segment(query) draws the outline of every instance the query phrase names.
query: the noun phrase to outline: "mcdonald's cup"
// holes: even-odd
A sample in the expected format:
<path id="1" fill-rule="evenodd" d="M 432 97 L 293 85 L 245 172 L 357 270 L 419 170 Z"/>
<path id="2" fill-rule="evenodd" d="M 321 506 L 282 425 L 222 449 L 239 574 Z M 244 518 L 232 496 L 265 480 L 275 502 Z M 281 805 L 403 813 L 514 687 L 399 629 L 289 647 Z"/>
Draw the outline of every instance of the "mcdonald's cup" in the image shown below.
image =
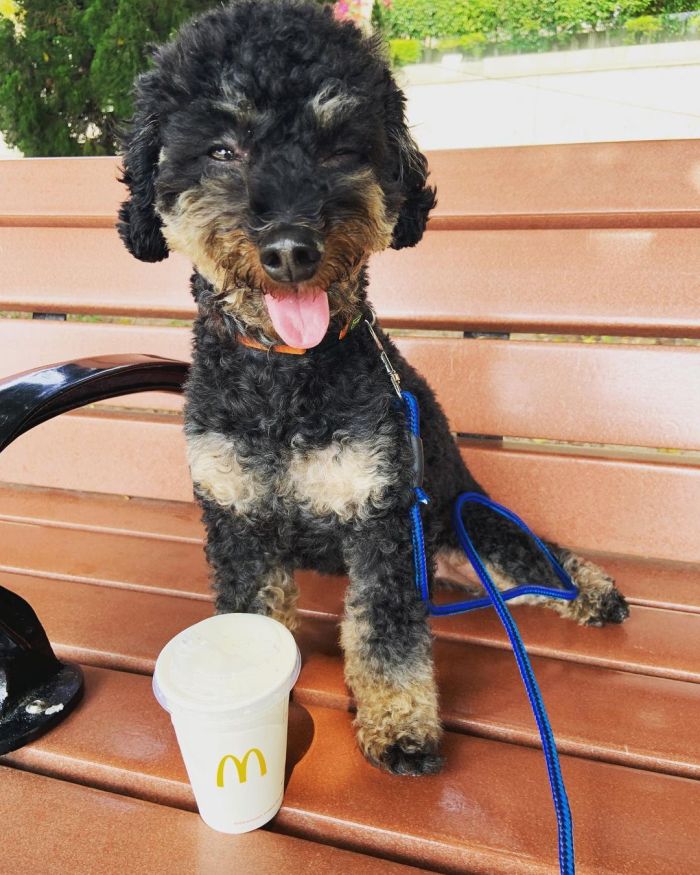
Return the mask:
<path id="1" fill-rule="evenodd" d="M 301 664 L 299 651 L 292 635 L 281 623 L 262 615 L 234 613 L 214 616 L 182 631 L 165 646 L 158 657 L 153 678 L 154 693 L 161 705 L 169 712 L 201 817 L 211 828 L 228 833 L 247 832 L 263 825 L 278 812 L 283 798 L 287 735 L 289 693 L 297 679 Z"/>

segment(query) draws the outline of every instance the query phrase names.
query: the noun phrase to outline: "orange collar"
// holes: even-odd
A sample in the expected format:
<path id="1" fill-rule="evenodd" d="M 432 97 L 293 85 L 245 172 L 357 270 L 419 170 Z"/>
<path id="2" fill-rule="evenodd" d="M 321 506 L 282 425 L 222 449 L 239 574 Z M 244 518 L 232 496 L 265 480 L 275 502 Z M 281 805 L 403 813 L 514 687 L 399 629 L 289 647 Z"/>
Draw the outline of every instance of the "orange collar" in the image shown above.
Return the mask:
<path id="1" fill-rule="evenodd" d="M 249 348 L 255 349 L 267 352 L 272 352 L 295 355 L 303 355 L 307 353 L 308 349 L 292 347 L 284 344 L 275 344 L 271 346 L 267 346 L 256 340 L 244 334 L 237 333 L 234 338 L 241 344 Z M 349 332 L 353 330 L 362 318 L 363 313 L 361 312 L 353 318 L 347 321 L 337 336 L 327 334 L 320 344 L 312 348 L 315 350 L 321 349 L 341 341 L 346 337 Z"/>

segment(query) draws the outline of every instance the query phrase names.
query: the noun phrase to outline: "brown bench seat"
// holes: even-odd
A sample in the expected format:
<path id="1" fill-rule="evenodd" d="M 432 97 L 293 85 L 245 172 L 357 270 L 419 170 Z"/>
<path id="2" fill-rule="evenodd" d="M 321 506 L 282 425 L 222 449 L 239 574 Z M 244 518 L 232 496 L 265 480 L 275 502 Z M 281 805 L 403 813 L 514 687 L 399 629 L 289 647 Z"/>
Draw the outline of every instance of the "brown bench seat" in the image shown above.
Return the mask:
<path id="1" fill-rule="evenodd" d="M 171 807 L 92 789 L 65 781 L 59 781 L 15 769 L 0 767 L 0 814 L 8 841 L 4 841 L 4 853 L 13 855 L 13 872 L 69 872 L 105 875 L 153 875 L 157 873 L 187 873 L 205 871 L 211 875 L 223 875 L 235 870 L 260 875 L 278 875 L 282 859 L 287 868 L 335 875 L 340 872 L 356 875 L 415 875 L 424 870 L 338 849 L 318 842 L 304 841 L 262 831 L 237 837 L 234 846 L 230 836 L 212 832 L 196 815 Z M 37 837 L 35 831 L 26 827 L 28 823 L 42 825 L 41 848 L 47 868 L 37 866 Z"/>
<path id="2" fill-rule="evenodd" d="M 543 872 L 541 856 L 554 840 L 541 754 L 526 747 L 449 731 L 444 745 L 450 762 L 441 777 L 418 782 L 379 774 L 364 762 L 355 745 L 341 684 L 339 658 L 315 651 L 310 682 L 321 680 L 319 692 L 311 689 L 303 676 L 291 711 L 290 776 L 283 808 L 274 823 L 274 829 L 393 857 L 441 871 L 462 872 Z M 70 719 L 42 739 L 4 759 L 26 769 L 191 810 L 194 802 L 167 717 L 153 699 L 149 679 L 129 672 L 90 667 L 86 674 L 86 698 L 81 708 L 83 726 Z M 700 803 L 697 782 L 595 761 L 593 751 L 582 757 L 563 756 L 563 767 L 576 819 L 579 862 L 583 871 L 679 872 L 691 853 Z M 543 675 L 543 689 L 557 727 L 556 692 L 549 690 Z M 615 847 L 601 842 L 601 823 L 609 824 Z M 674 832 L 668 834 L 659 826 L 674 821 Z M 582 706 L 585 713 L 590 705 L 606 706 L 598 700 Z M 689 838 L 679 843 L 676 828 Z M 115 626 L 125 621 L 117 613 Z M 324 706 L 312 701 L 324 696 Z"/>
<path id="3" fill-rule="evenodd" d="M 700 499 L 700 315 L 696 260 L 700 238 L 700 207 L 691 181 L 697 146 L 684 141 L 447 152 L 429 156 L 442 198 L 425 240 L 415 251 L 386 254 L 372 266 L 372 298 L 406 354 L 433 382 L 471 468 L 489 490 L 544 533 L 588 554 L 613 573 L 634 608 L 623 627 L 583 629 L 535 607 L 514 609 L 552 720 L 575 822 L 578 872 L 662 875 L 700 871 L 700 537 L 696 520 Z M 45 861 L 65 873 L 269 871 L 398 872 L 411 866 L 454 873 L 552 873 L 557 870 L 555 825 L 537 732 L 505 635 L 492 611 L 432 620 L 447 762 L 440 776 L 396 779 L 368 766 L 355 746 L 337 636 L 344 580 L 300 574 L 303 666 L 290 709 L 289 777 L 283 808 L 266 829 L 246 836 L 221 836 L 200 823 L 168 717 L 153 698 L 149 677 L 159 650 L 174 633 L 212 613 L 200 527 L 184 460 L 179 396 L 148 393 L 109 401 L 51 420 L 23 436 L 0 455 L 0 583 L 31 601 L 59 656 L 84 665 L 86 696 L 74 713 L 47 735 L 0 759 L 0 814 L 5 824 L 3 862 L 14 872 L 40 871 Z M 136 265 L 122 250 L 111 225 L 120 194 L 111 158 L 0 162 L 0 247 L 6 272 L 0 297 L 0 375 L 85 355 L 137 352 L 187 359 L 191 316 L 186 265 L 176 258 L 157 266 Z M 32 312 L 72 314 L 68 321 L 31 320 Z"/>

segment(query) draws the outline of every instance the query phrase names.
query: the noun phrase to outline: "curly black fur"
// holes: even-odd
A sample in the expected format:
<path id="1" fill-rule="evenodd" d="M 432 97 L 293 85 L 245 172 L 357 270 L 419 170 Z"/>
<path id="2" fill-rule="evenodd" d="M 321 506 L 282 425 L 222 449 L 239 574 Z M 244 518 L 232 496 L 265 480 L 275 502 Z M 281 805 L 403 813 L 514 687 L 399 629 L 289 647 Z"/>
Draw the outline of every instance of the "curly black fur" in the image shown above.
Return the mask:
<path id="1" fill-rule="evenodd" d="M 366 261 L 371 250 L 415 245 L 422 236 L 436 193 L 427 183 L 427 164 L 410 137 L 404 118 L 404 101 L 377 42 L 312 3 L 245 0 L 196 18 L 156 54 L 155 67 L 137 81 L 135 120 L 125 141 L 124 180 L 132 194 L 120 213 L 119 231 L 130 251 L 143 260 L 157 260 L 168 254 L 164 234 L 196 262 L 192 290 L 198 304 L 193 363 L 187 388 L 186 427 L 197 494 L 208 533 L 207 554 L 213 573 L 219 611 L 266 611 L 285 615 L 286 583 L 300 567 L 350 574 L 342 636 L 348 676 L 358 702 L 358 737 L 368 759 L 398 773 L 422 774 L 439 768 L 439 731 L 426 612 L 414 585 L 408 509 L 414 499 L 405 419 L 365 326 L 361 323 L 341 344 L 300 355 L 269 354 L 235 342 L 242 332 L 273 345 L 262 302 L 266 280 L 256 255 L 262 233 L 280 223 L 310 227 L 326 241 L 326 257 L 319 269 L 331 298 L 331 332 L 338 332 L 348 312 L 359 312 L 366 299 Z M 432 499 L 425 516 L 428 565 L 433 575 L 437 550 L 458 547 L 449 522 L 452 503 L 461 491 L 481 489 L 466 469 L 433 392 L 378 327 L 379 334 L 405 388 L 417 395 L 422 414 L 426 489 Z M 492 566 L 512 578 L 544 572 L 529 542 L 503 519 L 473 507 L 468 521 L 478 549 Z M 597 619 L 620 619 L 607 598 Z M 212 149 L 227 148 L 230 161 L 213 160 Z M 318 466 L 327 465 L 328 483 L 318 483 Z"/>

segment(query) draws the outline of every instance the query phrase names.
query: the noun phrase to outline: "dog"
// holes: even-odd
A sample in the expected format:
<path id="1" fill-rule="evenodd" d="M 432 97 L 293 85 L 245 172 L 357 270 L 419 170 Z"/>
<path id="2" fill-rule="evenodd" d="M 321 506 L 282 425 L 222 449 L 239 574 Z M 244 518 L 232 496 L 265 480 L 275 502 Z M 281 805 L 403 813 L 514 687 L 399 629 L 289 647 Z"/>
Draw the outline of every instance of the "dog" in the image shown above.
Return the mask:
<path id="1" fill-rule="evenodd" d="M 417 245 L 436 200 L 426 163 L 405 125 L 405 97 L 396 85 L 380 41 L 347 22 L 336 22 L 328 8 L 297 0 L 244 0 L 197 16 L 155 54 L 153 67 L 136 80 L 134 117 L 123 141 L 123 181 L 131 193 L 120 209 L 118 230 L 130 253 L 152 263 L 177 250 L 193 261 L 192 291 L 197 304 L 191 372 L 186 386 L 185 425 L 189 465 L 207 533 L 206 554 L 212 573 L 217 612 L 260 612 L 295 628 L 296 568 L 349 576 L 340 636 L 347 682 L 356 702 L 355 726 L 360 749 L 371 763 L 396 774 L 425 775 L 441 768 L 439 712 L 426 610 L 414 581 L 409 509 L 414 501 L 413 458 L 404 416 L 368 328 L 367 263 L 371 253 Z M 374 328 L 404 387 L 417 396 L 422 416 L 426 491 L 431 500 L 424 513 L 426 551 L 431 587 L 442 576 L 463 587 L 472 585 L 449 517 L 458 493 L 482 490 L 466 469 L 434 393 L 377 324 Z M 532 545 L 510 522 L 477 505 L 464 514 L 472 539 L 499 586 L 546 578 L 549 569 Z M 629 613 L 624 599 L 605 572 L 566 549 L 549 545 L 581 591 L 573 602 L 529 597 L 580 623 L 621 623 Z"/>

